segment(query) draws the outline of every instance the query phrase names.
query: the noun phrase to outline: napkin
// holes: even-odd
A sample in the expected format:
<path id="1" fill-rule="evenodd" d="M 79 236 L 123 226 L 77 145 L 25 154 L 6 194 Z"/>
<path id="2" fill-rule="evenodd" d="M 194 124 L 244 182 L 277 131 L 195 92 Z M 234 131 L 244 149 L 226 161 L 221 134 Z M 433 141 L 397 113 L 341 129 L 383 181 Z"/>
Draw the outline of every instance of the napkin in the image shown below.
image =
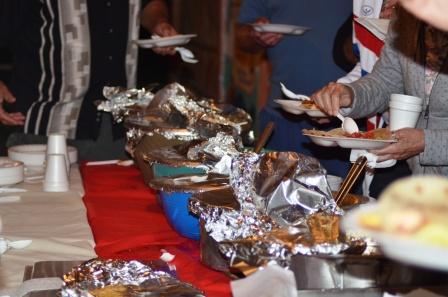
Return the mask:
<path id="1" fill-rule="evenodd" d="M 4 254 L 7 250 L 12 249 L 22 249 L 28 247 L 32 242 L 32 240 L 26 240 L 10 241 L 4 238 L 0 238 L 0 255 Z"/>
<path id="2" fill-rule="evenodd" d="M 231 289 L 234 297 L 268 297 L 272 296 L 281 297 L 298 297 L 296 282 L 293 272 L 285 269 L 276 264 L 271 264 L 245 278 L 231 282 Z"/>
<path id="3" fill-rule="evenodd" d="M 386 168 L 391 167 L 395 165 L 397 161 L 393 159 L 380 162 L 377 162 L 378 156 L 375 155 L 365 150 L 354 149 L 351 151 L 350 160 L 351 162 L 355 162 L 359 156 L 365 156 L 367 159 L 367 166 L 370 168 Z"/>

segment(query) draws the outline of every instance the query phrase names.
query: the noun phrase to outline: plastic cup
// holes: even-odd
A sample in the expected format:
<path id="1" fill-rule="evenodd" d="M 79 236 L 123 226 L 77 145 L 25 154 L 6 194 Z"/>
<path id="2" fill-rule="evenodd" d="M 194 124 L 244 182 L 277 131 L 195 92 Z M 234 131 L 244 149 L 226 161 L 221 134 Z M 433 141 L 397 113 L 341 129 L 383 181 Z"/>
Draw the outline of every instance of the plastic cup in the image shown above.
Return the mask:
<path id="1" fill-rule="evenodd" d="M 65 156 L 62 154 L 48 154 L 47 157 L 47 161 L 46 165 L 45 176 L 43 184 L 43 190 L 46 192 L 65 192 L 69 190 L 69 184 L 67 171 L 66 167 Z"/>
<path id="2" fill-rule="evenodd" d="M 65 135 L 60 133 L 54 133 L 49 135 L 47 145 L 47 153 L 46 151 L 47 157 L 51 154 L 60 154 L 64 155 L 66 166 L 67 173 L 69 172 L 70 168 L 70 159 L 69 161 Z"/>
<path id="3" fill-rule="evenodd" d="M 407 104 L 411 104 L 423 106 L 423 99 L 418 97 L 400 94 L 391 94 L 390 99 L 391 102 L 399 102 Z"/>
<path id="4" fill-rule="evenodd" d="M 397 102 L 389 102 L 390 122 L 390 130 L 395 131 L 404 128 L 415 128 L 420 115 L 423 109 L 423 106 L 416 106 L 412 104 L 405 104 Z"/>

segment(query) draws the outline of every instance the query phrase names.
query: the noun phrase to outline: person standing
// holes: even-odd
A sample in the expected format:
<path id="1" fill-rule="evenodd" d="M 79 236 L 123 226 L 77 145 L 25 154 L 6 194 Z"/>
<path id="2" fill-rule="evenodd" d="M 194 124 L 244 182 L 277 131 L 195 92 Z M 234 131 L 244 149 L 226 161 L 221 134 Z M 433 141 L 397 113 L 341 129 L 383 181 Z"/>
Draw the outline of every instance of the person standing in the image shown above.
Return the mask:
<path id="1" fill-rule="evenodd" d="M 124 132 L 121 125 L 112 124 L 110 115 L 99 113 L 93 102 L 102 98 L 102 88 L 107 85 L 113 86 L 136 87 L 137 47 L 132 41 L 138 39 L 140 15 L 142 19 L 141 24 L 149 31 L 162 36 L 169 36 L 177 34 L 175 29 L 168 23 L 168 11 L 164 0 L 76 0 L 70 1 L 46 0 L 42 1 L 32 0 L 0 0 L 1 21 L 10 24 L 2 27 L 2 45 L 10 47 L 13 54 L 14 64 L 10 86 L 0 83 L 0 123 L 17 126 L 17 133 L 12 134 L 8 141 L 8 146 L 19 144 L 45 142 L 49 133 L 62 133 L 66 135 L 70 143 L 78 148 L 80 159 L 106 159 L 124 157 Z M 173 49 L 158 49 L 159 54 L 174 54 Z"/>
<path id="2" fill-rule="evenodd" d="M 278 106 L 273 100 L 282 97 L 280 81 L 294 92 L 302 94 L 310 94 L 320 86 L 343 76 L 345 72 L 337 67 L 333 59 L 333 43 L 338 30 L 351 14 L 353 1 L 347 0 L 330 1 L 326 0 L 307 1 L 303 0 L 244 0 L 240 9 L 236 34 L 238 44 L 243 49 L 249 52 L 255 52 L 265 50 L 272 66 L 272 74 L 270 78 L 271 88 L 267 104 L 262 110 L 260 116 L 260 130 L 270 121 L 275 121 L 275 130 L 267 146 L 272 149 L 286 151 L 295 151 L 317 157 L 331 174 L 345 176 L 349 166 L 347 151 L 341 150 L 337 152 L 315 146 L 305 137 L 300 133 L 303 128 L 309 129 L 318 125 L 305 116 L 297 117 L 280 111 Z M 254 31 L 251 24 L 260 24 L 267 23 L 303 26 L 312 28 L 302 36 L 271 33 L 262 33 Z M 336 121 L 336 125 L 341 125 Z"/>

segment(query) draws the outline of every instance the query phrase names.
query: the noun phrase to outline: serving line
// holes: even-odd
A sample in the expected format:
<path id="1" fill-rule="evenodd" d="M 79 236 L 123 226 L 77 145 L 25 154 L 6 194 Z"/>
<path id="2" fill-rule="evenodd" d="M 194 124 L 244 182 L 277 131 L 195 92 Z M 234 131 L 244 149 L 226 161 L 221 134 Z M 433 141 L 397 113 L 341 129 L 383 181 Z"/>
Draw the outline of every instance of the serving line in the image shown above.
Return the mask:
<path id="1" fill-rule="evenodd" d="M 70 176 L 70 191 L 62 193 L 47 193 L 42 191 L 42 184 L 19 183 L 13 187 L 28 191 L 20 193 L 20 200 L 2 203 L 0 209 L 0 216 L 3 226 L 0 236 L 12 241 L 23 240 L 33 240 L 30 246 L 20 250 L 12 249 L 0 256 L 0 296 L 4 295 L 21 284 L 25 267 L 39 261 L 66 261 L 87 259 L 95 257 L 93 236 L 87 221 L 85 208 L 81 198 L 84 194 L 84 189 L 78 167 L 72 165 Z"/>

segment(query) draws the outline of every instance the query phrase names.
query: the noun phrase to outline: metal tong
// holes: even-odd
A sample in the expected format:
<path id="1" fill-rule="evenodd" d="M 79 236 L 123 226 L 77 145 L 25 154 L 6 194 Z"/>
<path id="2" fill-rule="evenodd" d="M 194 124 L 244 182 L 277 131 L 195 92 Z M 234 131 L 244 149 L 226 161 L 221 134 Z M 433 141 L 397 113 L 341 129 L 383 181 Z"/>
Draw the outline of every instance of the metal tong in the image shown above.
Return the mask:
<path id="1" fill-rule="evenodd" d="M 364 169 L 366 166 L 367 162 L 367 158 L 364 156 L 359 156 L 352 166 L 348 174 L 341 185 L 341 186 L 335 198 L 335 201 L 337 205 L 341 205 L 342 202 L 345 198 Z"/>

